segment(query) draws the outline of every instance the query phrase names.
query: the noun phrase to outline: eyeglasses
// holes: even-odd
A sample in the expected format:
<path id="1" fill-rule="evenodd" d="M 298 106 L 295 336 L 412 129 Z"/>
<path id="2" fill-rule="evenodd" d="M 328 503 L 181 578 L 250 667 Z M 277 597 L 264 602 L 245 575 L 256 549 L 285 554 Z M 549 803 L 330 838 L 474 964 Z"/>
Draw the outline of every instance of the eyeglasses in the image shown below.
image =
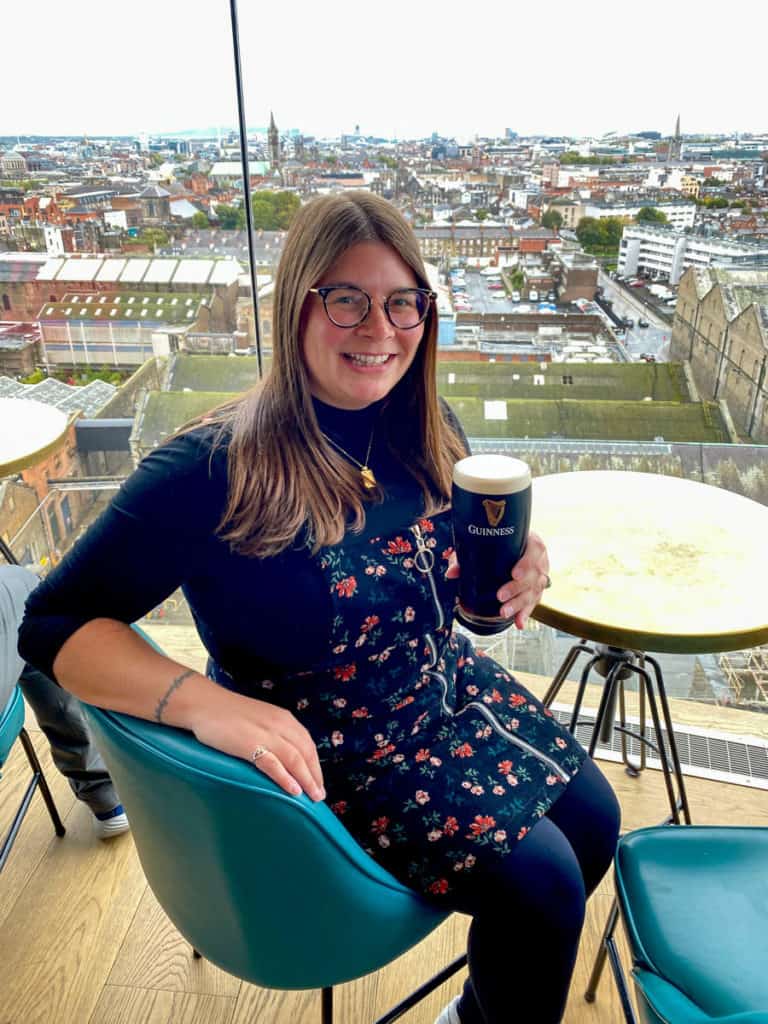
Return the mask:
<path id="1" fill-rule="evenodd" d="M 349 285 L 334 285 L 307 289 L 312 293 L 320 295 L 327 316 L 334 325 L 344 328 L 353 328 L 362 323 L 370 313 L 372 302 L 371 296 L 361 288 Z M 428 289 L 416 288 L 405 288 L 393 291 L 383 302 L 384 311 L 390 323 L 397 329 L 406 330 L 419 326 L 427 317 L 432 301 L 437 295 Z"/>

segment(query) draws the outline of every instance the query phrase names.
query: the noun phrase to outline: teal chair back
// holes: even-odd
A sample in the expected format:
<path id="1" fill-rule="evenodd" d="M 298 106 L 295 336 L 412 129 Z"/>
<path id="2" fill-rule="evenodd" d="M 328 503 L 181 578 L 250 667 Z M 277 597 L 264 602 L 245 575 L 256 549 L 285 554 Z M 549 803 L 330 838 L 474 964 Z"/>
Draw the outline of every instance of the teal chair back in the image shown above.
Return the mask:
<path id="1" fill-rule="evenodd" d="M 433 930 L 446 916 L 398 882 L 360 848 L 325 804 L 288 795 L 252 765 L 202 745 L 190 733 L 109 711 L 87 708 L 92 728 L 127 812 L 145 875 L 160 904 L 186 940 L 206 958 L 238 977 L 263 986 L 284 989 L 324 988 L 365 975 L 395 958 Z"/>
<path id="2" fill-rule="evenodd" d="M 25 719 L 24 704 L 19 686 L 14 686 L 4 708 L 0 710 L 0 770 L 2 769 L 13 745 L 23 728 Z"/>
<path id="3" fill-rule="evenodd" d="M 631 832 L 619 841 L 615 862 L 617 895 L 634 963 L 633 974 L 641 1017 L 646 1024 L 768 1024 L 768 827 L 664 826 Z"/>

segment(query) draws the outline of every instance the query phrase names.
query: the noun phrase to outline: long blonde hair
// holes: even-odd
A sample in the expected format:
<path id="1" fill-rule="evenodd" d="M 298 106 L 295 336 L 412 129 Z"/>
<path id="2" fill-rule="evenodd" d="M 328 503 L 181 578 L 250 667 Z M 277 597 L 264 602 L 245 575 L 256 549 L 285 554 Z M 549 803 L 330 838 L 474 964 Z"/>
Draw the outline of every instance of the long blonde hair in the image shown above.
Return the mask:
<path id="1" fill-rule="evenodd" d="M 290 546 L 303 533 L 313 550 L 340 542 L 347 527 L 359 532 L 365 523 L 364 498 L 372 498 L 362 490 L 359 472 L 337 453 L 320 430 L 313 404 L 302 348 L 302 313 L 309 291 L 348 248 L 362 242 L 380 241 L 390 246 L 413 271 L 420 287 L 430 287 L 416 239 L 408 223 L 390 203 L 368 192 L 351 192 L 312 200 L 299 211 L 288 235 L 276 276 L 273 307 L 273 362 L 270 374 L 257 388 L 212 414 L 222 428 L 221 438 L 230 433 L 228 456 L 228 502 L 219 528 L 221 536 L 242 554 L 258 557 L 274 555 Z M 438 401 L 436 380 L 437 317 L 434 305 L 426 318 L 423 336 L 412 364 L 385 401 L 381 416 L 391 451 L 423 489 L 426 515 L 434 514 L 448 502 L 453 462 L 467 453 Z M 378 488 L 372 495 L 376 501 L 384 497 Z"/>

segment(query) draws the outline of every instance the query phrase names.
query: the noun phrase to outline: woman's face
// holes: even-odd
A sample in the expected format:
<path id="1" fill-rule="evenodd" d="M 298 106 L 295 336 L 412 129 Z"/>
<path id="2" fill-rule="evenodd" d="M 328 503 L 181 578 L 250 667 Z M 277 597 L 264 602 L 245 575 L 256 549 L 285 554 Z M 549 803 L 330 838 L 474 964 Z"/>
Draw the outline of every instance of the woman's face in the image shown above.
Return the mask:
<path id="1" fill-rule="evenodd" d="M 365 320 L 356 327 L 347 328 L 335 326 L 326 314 L 321 296 L 313 293 L 308 295 L 301 346 L 313 396 L 328 404 L 342 409 L 357 410 L 385 397 L 402 378 L 412 363 L 424 332 L 424 323 L 408 330 L 396 329 L 384 313 L 383 302 L 396 289 L 419 287 L 418 282 L 412 270 L 391 247 L 380 241 L 358 243 L 347 249 L 316 285 L 355 285 L 369 294 L 372 300 L 371 309 Z"/>

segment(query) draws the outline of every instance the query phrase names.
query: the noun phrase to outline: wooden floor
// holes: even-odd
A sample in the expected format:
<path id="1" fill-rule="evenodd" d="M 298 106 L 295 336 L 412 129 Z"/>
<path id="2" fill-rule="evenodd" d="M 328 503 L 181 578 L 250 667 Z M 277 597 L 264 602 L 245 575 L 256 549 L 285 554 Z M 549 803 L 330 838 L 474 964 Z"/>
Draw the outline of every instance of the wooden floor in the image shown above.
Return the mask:
<path id="1" fill-rule="evenodd" d="M 67 785 L 52 766 L 44 738 L 28 714 L 27 723 L 68 829 L 65 838 L 56 839 L 40 797 L 36 795 L 4 872 L 0 876 L 0 1024 L 244 1024 L 257 1021 L 272 1024 L 320 1024 L 319 994 L 264 991 L 243 983 L 203 961 L 193 961 L 190 950 L 158 906 L 143 877 L 130 834 L 102 843 L 94 837 L 89 811 L 72 797 Z M 462 950 L 468 920 L 456 915 L 419 946 L 376 975 L 337 989 L 338 1024 L 367 1024 Z M 618 1024 L 621 1018 L 611 980 L 606 973 L 595 1005 L 585 1004 L 582 995 L 597 942 L 613 896 L 609 878 L 592 898 L 565 1023 L 570 1024 Z M 698 823 L 768 824 L 768 802 L 764 791 L 691 778 L 688 782 L 694 820 Z M 630 779 L 616 764 L 602 764 L 621 799 L 626 829 L 662 820 L 665 804 L 659 772 L 648 770 L 640 779 Z M 22 749 L 17 742 L 6 765 L 0 785 L 0 827 L 3 833 L 21 796 L 28 772 Z M 455 978 L 403 1018 L 404 1024 L 432 1024 L 443 1005 L 459 990 L 460 980 Z M 511 1006 L 509 1022 L 517 1022 Z"/>

